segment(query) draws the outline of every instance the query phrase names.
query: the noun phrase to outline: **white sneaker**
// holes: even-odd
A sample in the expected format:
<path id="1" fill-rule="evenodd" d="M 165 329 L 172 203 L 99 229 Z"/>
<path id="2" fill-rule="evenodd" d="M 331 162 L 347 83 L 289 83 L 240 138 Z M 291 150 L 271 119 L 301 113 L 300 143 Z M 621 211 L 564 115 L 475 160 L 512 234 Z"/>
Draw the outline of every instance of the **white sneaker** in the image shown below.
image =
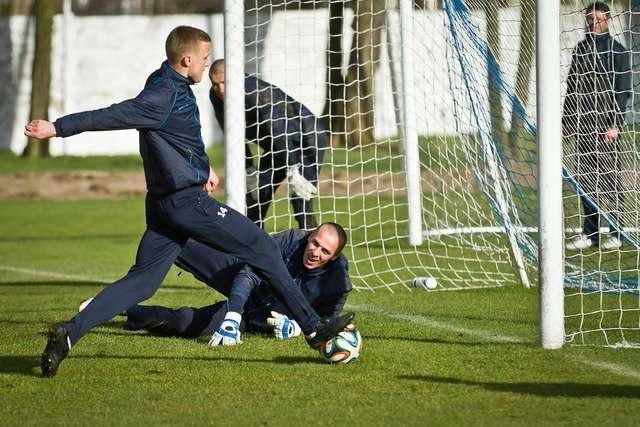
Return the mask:
<path id="1" fill-rule="evenodd" d="M 580 250 L 588 248 L 593 246 L 594 242 L 584 234 L 581 234 L 573 239 L 573 240 L 569 242 L 565 245 L 566 250 Z"/>
<path id="2" fill-rule="evenodd" d="M 80 312 L 84 310 L 93 300 L 95 298 L 88 298 L 88 299 L 84 301 L 79 305 L 78 312 Z M 118 314 L 121 316 L 127 316 L 127 315 L 126 311 L 123 311 Z"/>
<path id="3" fill-rule="evenodd" d="M 612 250 L 620 248 L 622 245 L 622 243 L 618 237 L 613 236 L 609 237 L 605 240 L 605 241 L 601 243 L 600 248 L 603 250 Z"/>
<path id="4" fill-rule="evenodd" d="M 84 310 L 89 304 L 90 303 L 92 302 L 93 298 L 89 298 L 81 303 L 78 309 L 78 312 L 80 312 Z"/>

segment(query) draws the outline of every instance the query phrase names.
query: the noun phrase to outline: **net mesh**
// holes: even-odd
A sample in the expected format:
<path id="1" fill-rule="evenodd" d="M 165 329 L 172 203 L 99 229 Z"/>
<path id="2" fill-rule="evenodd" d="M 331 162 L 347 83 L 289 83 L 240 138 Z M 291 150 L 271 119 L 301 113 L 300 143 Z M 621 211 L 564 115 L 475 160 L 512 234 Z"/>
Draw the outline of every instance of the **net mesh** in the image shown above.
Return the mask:
<path id="1" fill-rule="evenodd" d="M 534 283 L 537 279 L 537 155 L 535 137 L 534 1 L 506 2 L 498 8 L 497 2 L 446 0 L 438 7 L 435 2 L 415 2 L 410 15 L 412 51 L 406 58 L 401 55 L 401 15 L 398 2 L 391 0 L 352 1 L 300 1 L 257 2 L 245 12 L 245 52 L 247 73 L 272 84 L 309 109 L 329 131 L 327 148 L 315 157 L 318 193 L 310 212 L 319 222 L 336 221 L 346 228 L 351 238 L 346 250 L 355 287 L 365 290 L 411 288 L 415 277 L 434 277 L 437 281 L 436 291 L 500 286 L 519 283 L 524 276 Z M 566 253 L 566 337 L 572 343 L 630 345 L 640 342 L 640 300 L 638 296 L 638 271 L 636 193 L 636 158 L 632 113 L 627 113 L 627 122 L 620 138 L 622 192 L 625 209 L 618 209 L 624 246 L 611 252 L 598 247 Z M 564 198 L 566 240 L 580 232 L 584 215 L 578 195 L 586 192 L 580 184 L 576 137 L 563 138 L 566 183 Z M 561 8 L 561 62 L 565 87 L 573 48 L 584 36 L 584 4 L 577 2 Z M 409 245 L 406 163 L 419 161 L 423 245 Z M 265 229 L 270 232 L 299 226 L 286 186 L 281 184 L 265 217 Z M 626 2 L 613 12 L 612 36 L 633 49 L 635 15 Z M 403 124 L 403 98 L 406 94 L 414 102 L 419 159 L 407 158 Z M 591 197 L 594 208 L 606 219 L 612 217 L 611 197 Z M 410 67 L 415 85 L 403 93 L 402 68 Z M 285 133 L 297 133 L 296 117 L 285 118 Z"/>

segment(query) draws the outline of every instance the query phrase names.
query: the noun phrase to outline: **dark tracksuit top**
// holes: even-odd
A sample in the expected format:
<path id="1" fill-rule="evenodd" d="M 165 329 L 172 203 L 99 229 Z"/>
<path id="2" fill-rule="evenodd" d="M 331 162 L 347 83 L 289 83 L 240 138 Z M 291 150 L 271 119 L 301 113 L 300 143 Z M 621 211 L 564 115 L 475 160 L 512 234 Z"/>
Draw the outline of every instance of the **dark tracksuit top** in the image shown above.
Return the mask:
<path id="1" fill-rule="evenodd" d="M 190 85 L 195 82 L 179 74 L 165 61 L 159 69 L 150 75 L 143 90 L 135 98 L 101 109 L 73 114 L 58 119 L 54 124 L 58 137 L 70 136 L 81 132 L 136 128 L 139 132 L 140 148 L 148 191 L 145 202 L 147 226 L 137 251 L 135 264 L 124 277 L 101 291 L 86 308 L 66 324 L 72 345 L 92 328 L 107 321 L 119 313 L 152 296 L 160 285 L 187 240 L 191 238 L 236 257 L 252 267 L 256 273 L 271 283 L 300 322 L 305 335 L 314 332 L 319 319 L 291 278 L 278 254 L 277 247 L 270 237 L 242 215 L 207 195 L 202 187 L 209 175 L 209 162 L 205 152 L 200 130 L 199 112 Z"/>
<path id="2" fill-rule="evenodd" d="M 137 97 L 101 109 L 72 114 L 58 119 L 54 124 L 58 136 L 67 137 L 89 130 L 93 131 L 127 129 L 139 129 L 139 149 L 143 161 L 146 183 L 149 193 L 159 196 L 167 195 L 188 187 L 204 185 L 209 175 L 209 162 L 201 135 L 199 113 L 195 97 L 189 86 L 195 82 L 177 73 L 165 61 L 160 68 L 149 76 L 143 89 Z"/>
<path id="3" fill-rule="evenodd" d="M 146 306 L 138 305 L 127 311 L 129 319 L 125 327 L 132 329 L 144 328 L 156 333 L 190 337 L 204 335 L 211 335 L 219 327 L 228 309 L 243 312 L 241 329 L 253 332 L 270 332 L 272 328 L 268 326 L 266 321 L 272 310 L 291 317 L 291 313 L 267 282 L 261 280 L 238 259 L 210 248 L 191 239 L 184 247 L 176 262 L 179 267 L 191 273 L 198 279 L 229 298 L 229 302 L 223 301 L 202 308 L 185 307 L 174 309 L 158 306 Z M 339 314 L 343 309 L 347 295 L 353 289 L 348 274 L 348 261 L 342 254 L 332 261 L 316 269 L 308 270 L 302 266 L 302 257 L 310 233 L 299 230 L 290 230 L 272 235 L 288 270 L 306 298 L 320 316 L 330 316 Z M 229 308 L 235 298 L 240 307 Z"/>
<path id="4" fill-rule="evenodd" d="M 322 123 L 306 106 L 292 98 L 276 86 L 252 76 L 245 75 L 245 121 L 246 129 L 245 136 L 247 143 L 256 143 L 262 150 L 258 163 L 259 200 L 247 199 L 248 210 L 246 215 L 257 224 L 261 225 L 275 192 L 280 184 L 286 177 L 288 166 L 302 164 L 302 174 L 309 182 L 316 185 L 325 150 L 328 146 L 328 133 Z M 304 216 L 312 215 L 312 204 L 296 197 L 291 202 L 297 220 L 302 228 L 314 228 L 316 223 L 306 224 Z M 224 131 L 224 104 L 215 94 L 212 88 L 209 95 L 219 125 Z M 253 166 L 252 155 L 249 145 L 245 145 L 246 160 L 245 168 Z"/>
<path id="5" fill-rule="evenodd" d="M 567 91 L 563 107 L 562 125 L 566 135 L 574 135 L 577 143 L 576 165 L 577 180 L 587 197 L 581 197 L 585 215 L 583 233 L 595 241 L 598 241 L 599 217 L 599 208 L 609 212 L 615 222 L 612 226 L 614 234 L 619 235 L 618 226 L 622 224 L 619 213 L 624 211 L 624 204 L 620 174 L 621 168 L 619 141 L 612 143 L 605 140 L 604 133 L 610 128 L 617 128 L 621 133 L 628 101 L 631 95 L 631 74 L 629 53 L 627 49 L 607 33 L 598 35 L 588 34 L 574 49 L 567 81 Z M 590 200 L 594 201 L 599 206 L 594 206 Z"/>

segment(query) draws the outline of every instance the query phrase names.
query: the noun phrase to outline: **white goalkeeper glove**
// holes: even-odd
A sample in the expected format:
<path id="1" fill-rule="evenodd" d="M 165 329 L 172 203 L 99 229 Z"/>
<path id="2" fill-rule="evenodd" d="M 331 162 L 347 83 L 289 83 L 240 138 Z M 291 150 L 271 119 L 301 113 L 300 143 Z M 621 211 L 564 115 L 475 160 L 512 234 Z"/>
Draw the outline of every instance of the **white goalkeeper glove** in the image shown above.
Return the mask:
<path id="1" fill-rule="evenodd" d="M 259 197 L 259 174 L 254 166 L 250 166 L 246 168 L 246 188 L 247 194 L 249 194 L 252 199 L 257 202 Z"/>
<path id="2" fill-rule="evenodd" d="M 300 174 L 300 164 L 296 164 L 288 169 L 287 176 L 290 192 L 293 195 L 301 198 L 306 201 L 309 201 L 316 193 L 317 195 L 317 190 L 315 186 Z"/>
<path id="3" fill-rule="evenodd" d="M 271 316 L 267 320 L 267 324 L 273 327 L 274 335 L 277 339 L 284 340 L 301 335 L 302 332 L 301 329 L 296 321 L 287 317 L 287 316 L 271 310 Z"/>
<path id="4" fill-rule="evenodd" d="M 220 345 L 225 346 L 233 346 L 243 343 L 240 339 L 241 334 L 240 329 L 241 316 L 240 313 L 234 312 L 227 312 L 224 320 L 216 331 L 212 336 L 208 344 L 211 347 L 215 347 Z"/>

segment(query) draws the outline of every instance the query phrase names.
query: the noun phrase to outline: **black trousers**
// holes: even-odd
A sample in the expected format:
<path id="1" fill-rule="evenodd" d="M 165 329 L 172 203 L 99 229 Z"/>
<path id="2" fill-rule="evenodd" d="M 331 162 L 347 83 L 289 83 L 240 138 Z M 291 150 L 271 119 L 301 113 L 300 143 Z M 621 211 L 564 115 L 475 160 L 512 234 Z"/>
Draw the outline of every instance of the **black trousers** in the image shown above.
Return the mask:
<path id="1" fill-rule="evenodd" d="M 183 307 L 176 309 L 160 306 L 137 305 L 127 310 L 128 321 L 123 325 L 126 330 L 136 330 L 143 329 L 156 334 L 168 335 L 182 337 L 195 337 L 211 335 L 219 328 L 227 312 L 226 301 L 220 301 L 214 304 L 198 308 L 192 307 Z M 246 322 L 242 321 L 240 325 L 240 331 L 244 332 Z"/>
<path id="2" fill-rule="evenodd" d="M 259 189 L 258 200 L 254 200 L 248 193 L 246 198 L 247 206 L 247 217 L 261 228 L 275 193 L 287 176 L 288 168 L 293 165 L 288 164 L 289 154 L 289 147 L 276 151 L 265 150 L 258 160 L 258 181 Z M 314 143 L 304 148 L 299 148 L 302 162 L 301 169 L 301 175 L 317 188 L 317 184 L 320 168 L 323 162 L 324 151 L 328 144 L 328 132 L 321 130 L 314 130 L 313 135 L 307 135 Z M 296 221 L 300 229 L 312 229 L 318 225 L 315 216 L 311 199 L 307 201 L 290 195 L 290 200 Z"/>
<path id="3" fill-rule="evenodd" d="M 578 173 L 577 180 L 585 194 L 580 196 L 584 212 L 583 233 L 596 242 L 599 240 L 599 229 L 601 225 L 601 212 L 606 214 L 613 221 L 609 222 L 611 235 L 618 237 L 623 223 L 622 218 L 624 211 L 624 199 L 622 183 L 622 164 L 618 145 L 620 141 L 612 142 L 605 141 L 603 136 L 599 135 L 596 139 L 583 137 L 578 140 Z"/>

